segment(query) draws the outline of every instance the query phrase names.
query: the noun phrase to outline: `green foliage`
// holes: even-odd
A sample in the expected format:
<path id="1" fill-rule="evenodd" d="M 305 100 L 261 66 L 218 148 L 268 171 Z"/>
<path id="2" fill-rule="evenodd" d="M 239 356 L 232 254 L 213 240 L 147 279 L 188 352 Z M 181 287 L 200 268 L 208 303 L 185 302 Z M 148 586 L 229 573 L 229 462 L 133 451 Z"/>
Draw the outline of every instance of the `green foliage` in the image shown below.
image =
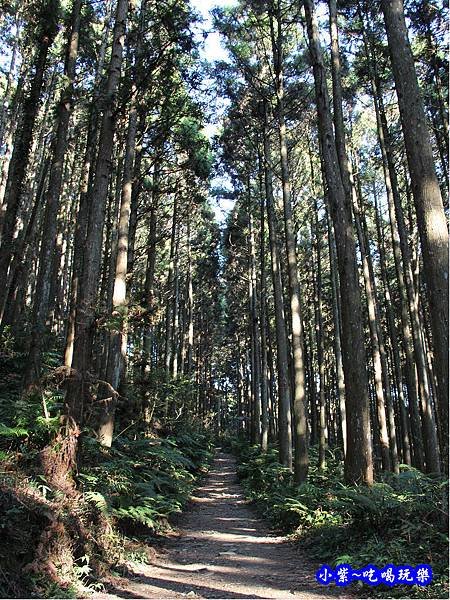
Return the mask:
<path id="1" fill-rule="evenodd" d="M 178 435 L 176 431 L 164 438 L 152 437 L 136 438 L 135 434 L 119 435 L 111 448 L 103 448 L 94 438 L 84 437 L 82 445 L 81 470 L 78 476 L 81 495 L 70 499 L 53 488 L 40 473 L 39 453 L 26 451 L 31 439 L 22 439 L 24 456 L 17 452 L 15 465 L 0 475 L 0 571 L 11 574 L 11 582 L 7 584 L 0 581 L 0 596 L 5 597 L 27 597 L 36 593 L 40 597 L 54 597 L 63 598 L 80 597 L 80 589 L 97 589 L 100 584 L 96 580 L 106 566 L 120 568 L 131 547 L 135 556 L 141 554 L 148 536 L 168 529 L 170 516 L 181 510 L 194 486 L 196 475 L 206 470 L 212 457 L 212 443 L 209 436 L 183 423 L 179 428 L 184 430 Z M 36 572 L 34 568 L 23 568 L 28 565 L 44 565 L 50 560 L 59 576 L 57 580 L 47 575 L 45 566 Z M 0 430 L 9 440 L 23 432 L 4 426 Z M 47 540 L 45 547 L 39 544 L 44 535 Z"/>
<path id="2" fill-rule="evenodd" d="M 54 436 L 59 426 L 60 413 L 63 403 L 63 398 L 61 390 L 53 388 L 47 388 L 41 391 L 37 390 L 25 398 L 22 394 L 22 376 L 27 354 L 16 349 L 14 343 L 10 341 L 10 335 L 7 330 L 0 338 L 0 342 L 5 340 L 5 345 L 0 352 L 0 450 L 4 452 L 23 451 L 29 454 L 33 451 L 42 449 Z M 50 350 L 43 354 L 43 365 L 45 373 L 59 365 L 60 357 L 57 352 Z"/>
<path id="3" fill-rule="evenodd" d="M 12 439 L 15 438 L 27 437 L 29 432 L 25 429 L 20 427 L 9 427 L 1 423 L 0 424 L 0 438 Z"/>
<path id="4" fill-rule="evenodd" d="M 211 443 L 205 434 L 192 431 L 187 431 L 178 437 L 134 439 L 130 437 L 118 437 L 110 449 L 102 448 L 95 439 L 89 438 L 85 439 L 83 463 L 85 466 L 79 477 L 86 500 L 92 503 L 103 512 L 114 518 L 123 526 L 142 524 L 153 531 L 160 531 L 167 527 L 167 519 L 176 512 L 180 512 L 192 489 L 195 481 L 195 473 L 206 469 L 211 456 Z"/>
<path id="5" fill-rule="evenodd" d="M 424 589 L 396 587 L 389 591 L 392 597 L 448 597 L 448 581 L 447 564 L 448 538 L 444 511 L 447 482 L 431 478 L 412 468 L 402 465 L 400 474 L 387 473 L 383 475 L 383 481 L 375 483 L 372 487 L 347 486 L 343 483 L 342 466 L 330 453 L 327 471 L 319 472 L 317 468 L 317 449 L 311 449 L 311 466 L 308 482 L 297 487 L 290 472 L 278 463 L 278 453 L 274 448 L 262 455 L 258 446 L 250 447 L 244 443 L 234 441 L 233 448 L 239 458 L 238 473 L 247 495 L 278 529 L 298 539 L 311 556 L 322 562 L 335 565 L 346 562 L 358 569 L 369 563 L 381 566 L 388 563 L 414 565 L 425 562 L 431 564 L 435 575 L 433 584 Z M 373 588 L 367 586 L 358 593 L 386 596 L 384 586 Z"/>
<path id="6" fill-rule="evenodd" d="M 39 592 L 41 598 L 70 599 L 77 598 L 77 590 L 71 586 L 64 588 L 59 585 L 55 582 L 40 576 L 40 577 L 31 577 L 33 589 Z"/>
<path id="7" fill-rule="evenodd" d="M 34 393 L 26 398 L 19 398 L 9 395 L 3 395 L 0 399 L 0 448 L 11 450 L 24 450 L 26 445 L 28 452 L 35 448 L 41 448 L 51 441 L 59 426 L 60 410 L 62 406 L 62 394 L 56 390 L 50 390 L 41 394 Z"/>
<path id="8" fill-rule="evenodd" d="M 187 155 L 186 165 L 201 179 L 207 180 L 211 170 L 213 159 L 208 140 L 201 130 L 201 125 L 198 120 L 190 116 L 186 116 L 181 118 L 179 123 L 175 131 L 181 149 L 185 151 Z"/>
<path id="9" fill-rule="evenodd" d="M 58 32 L 58 23 L 60 8 L 59 0 L 47 0 L 44 2 L 37 2 L 33 0 L 25 4 L 25 16 L 28 22 L 28 35 L 31 41 L 37 44 L 48 43 L 52 43 Z"/>

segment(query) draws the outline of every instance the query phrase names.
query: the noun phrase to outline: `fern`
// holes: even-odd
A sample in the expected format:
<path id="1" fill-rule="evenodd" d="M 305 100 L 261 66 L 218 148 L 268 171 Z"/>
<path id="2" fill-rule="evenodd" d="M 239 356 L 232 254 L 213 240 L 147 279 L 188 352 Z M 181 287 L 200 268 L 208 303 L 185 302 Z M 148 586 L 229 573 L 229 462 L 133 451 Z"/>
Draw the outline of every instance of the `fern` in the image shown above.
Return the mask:
<path id="1" fill-rule="evenodd" d="M 8 439 L 20 438 L 24 438 L 29 436 L 29 431 L 19 426 L 14 427 L 10 427 L 0 422 L 0 437 Z"/>
<path id="2" fill-rule="evenodd" d="M 410 467 L 402 466 L 400 474 L 383 474 L 383 479 L 370 487 L 348 486 L 343 483 L 342 465 L 337 457 L 330 456 L 326 473 L 317 472 L 317 448 L 311 448 L 309 482 L 296 487 L 291 475 L 279 464 L 276 450 L 272 449 L 262 456 L 258 447 L 251 447 L 235 439 L 230 444 L 238 455 L 239 462 L 238 473 L 247 495 L 276 528 L 296 536 L 314 559 L 334 565 L 344 562 L 358 568 L 370 563 L 381 565 L 389 563 L 414 565 L 426 561 L 431 563 L 435 574 L 436 592 L 440 598 L 447 581 L 447 557 L 448 539 L 443 517 L 444 509 L 443 494 L 449 483 L 439 478 L 432 478 Z M 386 590 L 372 588 L 370 594 L 383 596 Z"/>
<path id="3" fill-rule="evenodd" d="M 100 501 L 104 510 L 119 521 L 143 524 L 148 528 L 156 530 L 175 512 L 179 512 L 189 496 L 195 481 L 194 473 L 205 466 L 211 456 L 209 439 L 205 435 L 192 432 L 184 432 L 181 442 L 176 436 L 166 439 L 119 437 L 110 449 L 104 449 L 93 438 L 86 438 L 84 446 L 84 462 L 87 466 L 79 476 L 86 498 L 93 502 Z"/>
<path id="4" fill-rule="evenodd" d="M 93 503 L 101 512 L 106 514 L 108 512 L 109 508 L 108 504 L 105 498 L 101 493 L 94 491 L 85 492 L 84 496 L 87 501 Z"/>

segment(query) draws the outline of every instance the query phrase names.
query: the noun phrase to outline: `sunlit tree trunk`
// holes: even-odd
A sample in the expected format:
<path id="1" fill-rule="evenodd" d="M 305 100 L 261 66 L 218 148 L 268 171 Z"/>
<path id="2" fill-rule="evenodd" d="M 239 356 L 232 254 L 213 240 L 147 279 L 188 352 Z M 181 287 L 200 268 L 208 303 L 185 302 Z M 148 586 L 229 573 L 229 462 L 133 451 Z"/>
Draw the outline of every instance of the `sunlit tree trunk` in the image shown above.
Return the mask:
<path id="1" fill-rule="evenodd" d="M 291 323 L 294 385 L 293 390 L 294 431 L 295 435 L 294 446 L 295 453 L 294 464 L 295 479 L 298 484 L 306 480 L 308 471 L 308 451 L 305 382 L 303 348 L 303 336 L 296 245 L 296 237 L 293 220 L 291 200 L 291 189 L 288 156 L 284 101 L 283 59 L 281 9 L 279 0 L 277 0 L 276 17 L 275 25 L 271 18 L 271 28 L 273 55 L 276 84 L 278 127 L 280 154 L 285 237 L 289 290 L 290 311 Z"/>
<path id="2" fill-rule="evenodd" d="M 67 368 L 72 366 L 75 337 L 76 315 L 79 299 L 83 266 L 83 257 L 85 249 L 90 203 L 89 203 L 95 172 L 93 166 L 97 145 L 98 131 L 100 124 L 98 105 L 100 93 L 100 83 L 103 75 L 107 43 L 112 19 L 111 0 L 106 1 L 106 16 L 95 76 L 94 88 L 94 100 L 90 107 L 85 151 L 81 173 L 79 203 L 76 218 L 73 245 L 72 271 L 71 278 L 68 321 L 66 331 L 66 340 L 64 352 L 64 363 Z"/>
<path id="3" fill-rule="evenodd" d="M 267 106 L 265 112 L 265 125 L 263 133 L 264 147 L 264 171 L 265 175 L 264 179 L 267 209 L 272 278 L 274 294 L 277 356 L 278 390 L 278 434 L 280 463 L 289 468 L 292 468 L 292 442 L 291 419 L 291 403 L 288 364 L 288 351 L 285 326 L 280 259 L 280 253 L 276 233 L 276 220 L 273 193 L 269 141 L 267 135 Z"/>
<path id="4" fill-rule="evenodd" d="M 92 345 L 95 323 L 95 305 L 100 272 L 104 223 L 115 128 L 116 115 L 115 111 L 116 95 L 120 78 L 129 0 L 119 0 L 117 5 L 111 54 L 105 91 L 105 109 L 102 117 L 99 141 L 99 150 L 97 158 L 91 196 L 96 201 L 91 203 L 87 227 L 85 250 L 83 258 L 83 272 L 77 303 L 75 336 L 72 365 L 77 374 L 68 384 L 66 399 L 66 416 L 78 426 L 83 422 L 84 402 L 89 384 L 87 377 L 92 355 Z"/>
<path id="5" fill-rule="evenodd" d="M 108 358 L 106 376 L 106 381 L 117 391 L 126 366 L 127 333 L 128 325 L 127 273 L 128 259 L 128 241 L 135 154 L 135 148 L 137 131 L 136 86 L 134 84 L 131 91 L 132 96 L 128 116 L 128 129 L 124 162 L 122 190 L 118 228 L 118 238 L 112 306 L 112 316 L 116 323 L 110 333 Z M 101 444 L 105 446 L 111 446 L 113 434 L 116 403 L 116 398 L 103 395 L 104 399 L 98 432 L 98 437 Z"/>
<path id="6" fill-rule="evenodd" d="M 418 409 L 418 387 L 410 322 L 409 309 L 402 260 L 402 254 L 395 210 L 396 205 L 402 210 L 398 191 L 397 178 L 392 156 L 386 119 L 382 110 L 382 102 L 381 89 L 377 82 L 376 64 L 372 56 L 372 66 L 371 81 L 373 98 L 377 121 L 378 138 L 381 151 L 389 214 L 394 260 L 400 295 L 402 339 L 406 362 L 406 381 L 408 392 L 408 400 L 413 436 L 413 461 L 415 466 L 422 469 L 424 462 L 420 415 Z M 366 55 L 370 56 L 365 39 Z"/>
<path id="7" fill-rule="evenodd" d="M 422 411 L 421 419 L 415 404 L 411 404 L 415 427 L 422 421 L 423 439 L 423 446 L 419 435 L 413 439 L 417 450 L 417 462 L 420 469 L 423 463 L 422 448 L 424 448 L 427 470 L 439 472 L 439 460 L 435 427 L 432 417 L 429 389 L 424 350 L 421 337 L 421 329 L 418 312 L 411 262 L 411 255 L 398 186 L 397 176 L 393 160 L 386 117 L 379 82 L 375 70 L 375 88 L 378 93 L 375 105 L 378 121 L 378 134 L 384 163 L 388 202 L 394 248 L 394 256 L 402 301 L 402 312 L 403 326 L 406 343 L 412 344 L 416 368 L 419 395 Z M 411 325 L 407 324 L 410 318 Z M 412 355 L 409 360 L 413 360 Z"/>
<path id="8" fill-rule="evenodd" d="M 430 308 L 436 371 L 438 384 L 438 405 L 443 431 L 448 432 L 449 375 L 448 352 L 449 347 L 448 326 L 448 298 L 449 276 L 448 255 L 449 251 L 447 225 L 439 185 L 436 175 L 430 138 L 407 31 L 402 0 L 382 0 L 381 5 L 384 15 L 394 77 L 397 93 L 417 219 L 424 265 L 424 273 L 427 286 L 427 295 Z M 435 454 L 428 453 L 427 468 L 432 471 L 439 470 Z M 444 435 L 443 462 L 448 464 L 448 436 Z M 429 404 L 424 414 L 429 418 Z M 432 434 L 431 427 L 427 433 Z"/>
<path id="9" fill-rule="evenodd" d="M 347 453 L 345 459 L 345 477 L 347 482 L 371 484 L 373 480 L 371 439 L 370 432 L 370 411 L 361 300 L 359 288 L 355 243 L 351 218 L 351 207 L 346 199 L 345 191 L 342 181 L 329 106 L 328 93 L 325 73 L 312 0 L 304 0 L 306 19 L 315 84 L 319 134 L 321 142 L 330 208 L 334 226 L 339 270 L 342 314 L 342 346 L 346 393 L 347 435 Z"/>

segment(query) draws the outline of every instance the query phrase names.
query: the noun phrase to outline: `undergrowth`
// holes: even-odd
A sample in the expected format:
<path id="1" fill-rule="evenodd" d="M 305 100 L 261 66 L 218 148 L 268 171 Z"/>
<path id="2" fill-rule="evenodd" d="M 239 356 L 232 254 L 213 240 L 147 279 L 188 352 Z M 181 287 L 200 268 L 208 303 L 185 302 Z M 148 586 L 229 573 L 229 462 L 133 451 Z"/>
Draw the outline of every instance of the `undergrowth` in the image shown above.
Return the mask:
<path id="1" fill-rule="evenodd" d="M 98 580 L 112 568 L 120 571 L 128 559 L 145 561 L 149 543 L 157 535 L 167 532 L 170 528 L 170 517 L 181 510 L 188 499 L 198 476 L 206 471 L 212 455 L 211 441 L 205 433 L 185 428 L 183 433 L 174 432 L 165 438 L 153 437 L 134 439 L 133 434 L 117 438 L 111 448 L 102 448 L 94 438 L 84 437 L 80 471 L 77 476 L 79 492 L 74 498 L 68 498 L 52 488 L 40 473 L 36 454 L 34 463 L 29 454 L 23 455 L 16 447 L 16 439 L 8 438 L 9 449 L 4 452 L 0 480 L 0 597 L 75 597 L 79 590 L 98 587 Z M 3 435 L 3 446 L 7 438 Z"/>
<path id="2" fill-rule="evenodd" d="M 157 437 L 134 439 L 130 437 L 118 437 L 111 449 L 102 448 L 92 437 L 85 440 L 83 461 L 85 466 L 77 478 L 81 481 L 84 498 L 93 503 L 103 512 L 117 521 L 121 529 L 126 531 L 138 525 L 143 525 L 153 532 L 162 532 L 167 526 L 169 517 L 173 514 L 181 511 L 194 486 L 196 475 L 206 471 L 211 455 L 209 442 L 204 434 L 192 432 L 181 433 L 162 438 Z"/>
<path id="3" fill-rule="evenodd" d="M 239 460 L 238 475 L 247 495 L 275 528 L 292 536 L 313 559 L 333 567 L 343 563 L 351 564 L 353 568 L 359 569 L 368 564 L 373 564 L 380 568 L 389 563 L 415 566 L 421 563 L 430 563 L 435 577 L 432 584 L 424 588 L 419 586 L 371 587 L 358 581 L 351 586 L 359 596 L 423 598 L 448 598 L 448 536 L 445 500 L 447 483 L 439 478 L 431 478 L 412 468 L 402 465 L 400 474 L 385 473 L 382 479 L 369 488 L 361 486 L 348 486 L 343 483 L 342 463 L 329 452 L 327 469 L 323 472 L 317 470 L 317 450 L 312 447 L 308 482 L 299 486 L 294 483 L 292 473 L 278 462 L 278 452 L 273 448 L 263 455 L 258 447 L 235 440 L 231 445 Z"/>
<path id="4" fill-rule="evenodd" d="M 125 573 L 127 560 L 144 561 L 151 550 L 148 542 L 170 529 L 170 517 L 181 510 L 188 499 L 198 476 L 207 471 L 212 454 L 212 439 L 192 422 L 179 423 L 153 434 L 135 425 L 116 437 L 111 448 L 103 448 L 88 431 L 83 432 L 78 473 L 74 474 L 77 486 L 73 496 L 65 495 L 51 486 L 42 473 L 42 450 L 52 444 L 59 429 L 63 395 L 59 389 L 48 389 L 21 401 L 19 391 L 24 355 L 10 351 L 0 356 L 0 397 L 0 597 L 75 598 L 101 586 L 100 580 L 112 571 Z M 57 358 L 48 352 L 44 357 L 49 370 L 57 364 Z"/>

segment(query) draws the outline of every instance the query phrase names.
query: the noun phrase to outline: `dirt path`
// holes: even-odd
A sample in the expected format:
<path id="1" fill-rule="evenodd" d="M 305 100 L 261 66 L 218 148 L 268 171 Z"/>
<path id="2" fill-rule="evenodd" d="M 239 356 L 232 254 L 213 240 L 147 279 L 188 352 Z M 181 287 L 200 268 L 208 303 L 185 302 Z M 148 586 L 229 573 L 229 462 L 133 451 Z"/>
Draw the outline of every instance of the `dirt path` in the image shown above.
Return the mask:
<path id="1" fill-rule="evenodd" d="M 177 538 L 168 540 L 151 565 L 136 565 L 129 579 L 120 579 L 108 593 L 95 593 L 95 600 L 111 600 L 115 598 L 174 598 L 189 597 L 212 598 L 297 598 L 306 599 L 329 598 L 339 596 L 340 592 L 334 588 L 326 588 L 317 584 L 315 580 L 316 565 L 308 561 L 299 548 L 272 534 L 265 524 L 255 514 L 244 498 L 241 488 L 236 479 L 236 465 L 233 457 L 220 452 L 215 459 L 209 474 L 193 496 L 191 510 L 180 518 L 181 533 Z"/>

